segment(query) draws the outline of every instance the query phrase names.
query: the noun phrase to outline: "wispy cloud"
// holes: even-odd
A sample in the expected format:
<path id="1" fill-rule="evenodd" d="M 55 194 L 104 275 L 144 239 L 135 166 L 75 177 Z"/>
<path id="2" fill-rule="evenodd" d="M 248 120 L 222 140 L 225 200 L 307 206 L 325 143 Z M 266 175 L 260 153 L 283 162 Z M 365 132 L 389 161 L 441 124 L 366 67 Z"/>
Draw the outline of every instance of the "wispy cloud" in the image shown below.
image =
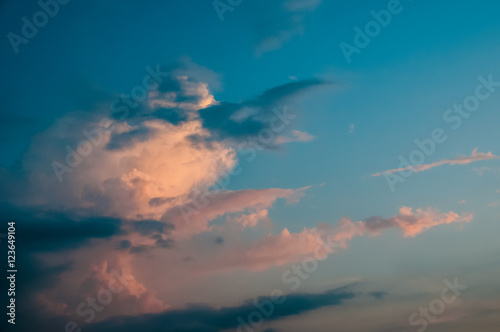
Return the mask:
<path id="1" fill-rule="evenodd" d="M 258 58 L 267 52 L 279 49 L 287 42 L 291 40 L 295 36 L 303 34 L 305 29 L 305 19 L 308 13 L 313 12 L 320 4 L 322 0 L 287 0 L 285 1 L 262 2 L 265 8 L 259 12 L 258 31 L 258 41 L 255 50 L 255 54 Z"/>
<path id="2" fill-rule="evenodd" d="M 293 130 L 290 136 L 278 136 L 275 142 L 277 144 L 281 144 L 295 142 L 308 142 L 314 140 L 315 137 L 306 132 L 302 132 L 298 130 Z"/>
<path id="3" fill-rule="evenodd" d="M 459 156 L 455 158 L 451 159 L 446 159 L 436 162 L 428 164 L 415 165 L 411 165 L 406 167 L 394 169 L 390 169 L 385 171 L 378 172 L 371 175 L 375 177 L 387 174 L 399 172 L 403 172 L 408 170 L 412 170 L 414 172 L 420 172 L 428 170 L 432 168 L 444 165 L 463 165 L 479 161 L 495 159 L 500 159 L 500 157 L 492 154 L 492 152 L 484 153 L 477 152 L 478 148 L 475 148 L 470 156 Z"/>

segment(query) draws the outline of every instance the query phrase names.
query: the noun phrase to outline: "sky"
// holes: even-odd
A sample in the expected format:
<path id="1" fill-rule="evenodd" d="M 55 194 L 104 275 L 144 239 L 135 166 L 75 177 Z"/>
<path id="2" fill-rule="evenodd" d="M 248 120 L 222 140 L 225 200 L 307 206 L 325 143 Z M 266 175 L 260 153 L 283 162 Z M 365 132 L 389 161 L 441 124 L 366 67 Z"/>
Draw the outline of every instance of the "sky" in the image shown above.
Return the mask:
<path id="1" fill-rule="evenodd" d="M 148 1 L 6 0 L 0 1 L 0 139 L 0 245 L 5 256 L 14 249 L 16 258 L 15 293 L 5 264 L 2 302 L 5 308 L 15 298 L 15 313 L 8 307 L 1 321 L 2 331 L 162 331 L 237 332 L 362 331 L 497 332 L 500 325 L 500 246 L 500 171 L 499 124 L 500 86 L 499 3 L 491 0 L 471 1 L 382 0 L 372 1 L 304 0 L 152 0 Z M 15 221 L 15 243 L 6 235 L 11 221 Z"/>

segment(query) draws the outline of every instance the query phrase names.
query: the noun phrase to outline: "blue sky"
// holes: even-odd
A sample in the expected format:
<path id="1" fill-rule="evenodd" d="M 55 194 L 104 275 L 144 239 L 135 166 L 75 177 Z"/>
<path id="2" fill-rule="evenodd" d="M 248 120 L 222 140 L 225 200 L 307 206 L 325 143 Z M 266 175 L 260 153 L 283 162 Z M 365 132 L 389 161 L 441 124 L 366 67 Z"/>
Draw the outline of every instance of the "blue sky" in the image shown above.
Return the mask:
<path id="1" fill-rule="evenodd" d="M 13 47 L 8 33 L 22 36 L 23 16 L 31 20 L 41 8 L 37 1 L 0 1 L 1 60 L 1 205 L 5 218 L 14 218 L 28 234 L 39 225 L 64 228 L 45 240 L 54 246 L 26 248 L 26 264 L 48 274 L 46 284 L 38 285 L 28 278 L 33 300 L 19 312 L 19 321 L 34 308 L 43 308 L 51 318 L 32 317 L 48 329 L 64 331 L 67 321 L 83 322 L 75 310 L 79 302 L 102 288 L 113 269 L 127 268 L 135 279 L 117 306 L 115 300 L 83 328 L 93 332 L 122 326 L 118 316 L 128 316 L 131 331 L 137 326 L 154 331 L 164 321 L 185 332 L 197 329 L 181 322 L 188 316 L 199 323 L 198 331 L 236 331 L 236 313 L 248 318 L 246 300 L 263 299 L 274 289 L 284 289 L 291 300 L 281 306 L 283 311 L 252 328 L 256 331 L 327 331 L 336 325 L 340 331 L 418 331 L 409 321 L 410 314 L 439 296 L 445 279 L 466 281 L 468 289 L 425 328 L 431 331 L 495 331 L 498 325 L 498 253 L 500 182 L 498 111 L 500 91 L 483 86 L 485 79 L 500 83 L 499 4 L 493 1 L 329 1 L 325 0 L 233 1 L 73 1 L 58 5 L 58 12 L 26 43 Z M 310 257 L 322 230 L 339 245 L 295 291 L 281 279 L 288 269 Z M 401 9 L 349 62 L 339 46 L 344 42 L 355 46 L 355 30 L 374 20 L 371 12 L 387 11 L 393 5 Z M 112 104 L 142 84 L 148 68 L 161 68 L 165 81 L 153 84 L 129 118 L 116 118 Z M 76 150 L 85 130 L 101 130 L 102 119 L 108 119 L 114 127 L 103 131 L 101 143 L 89 143 L 92 151 L 75 167 L 64 164 L 68 146 Z M 418 148 L 414 140 L 428 140 L 437 127 L 448 137 L 405 177 L 398 156 L 408 159 Z M 445 117 L 447 110 L 476 94 L 478 84 L 488 95 L 456 130 Z M 216 189 L 216 182 L 240 166 L 241 170 L 201 208 L 195 206 L 194 221 L 186 224 L 182 208 L 195 204 L 201 187 Z M 278 112 L 293 112 L 294 119 L 259 148 L 247 142 L 258 140 Z M 215 7 L 218 2 L 230 7 L 221 20 Z M 68 166 L 60 178 L 53 166 L 56 161 Z M 46 271 L 71 262 L 71 267 L 56 274 Z M 73 227 L 84 235 L 63 241 Z M 390 176 L 404 179 L 391 189 Z M 29 322 L 16 326 L 20 332 L 32 328 Z M 206 307 L 195 311 L 191 303 L 203 303 Z M 218 316 L 218 323 L 202 318 Z M 305 300 L 315 305 L 301 307 Z M 248 151 L 256 154 L 250 162 Z M 353 322 L 357 314 L 363 322 Z"/>

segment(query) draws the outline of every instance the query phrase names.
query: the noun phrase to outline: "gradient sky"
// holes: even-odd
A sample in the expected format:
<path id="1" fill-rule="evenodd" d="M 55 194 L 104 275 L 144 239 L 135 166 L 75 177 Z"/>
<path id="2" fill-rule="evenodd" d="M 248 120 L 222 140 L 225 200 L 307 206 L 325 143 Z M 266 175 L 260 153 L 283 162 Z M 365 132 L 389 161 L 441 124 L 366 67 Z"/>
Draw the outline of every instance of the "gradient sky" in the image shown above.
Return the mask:
<path id="1" fill-rule="evenodd" d="M 500 325 L 500 246 L 500 171 L 499 124 L 500 86 L 499 3 L 495 1 L 424 1 L 230 0 L 70 1 L 65 4 L 47 0 L 57 12 L 23 43 L 13 46 L 13 34 L 23 39 L 23 25 L 42 9 L 37 1 L 4 0 L 0 2 L 1 60 L 0 107 L 0 213 L 5 234 L 7 220 L 17 221 L 18 309 L 15 327 L 1 319 L 6 331 L 161 331 L 319 331 L 376 331 L 497 332 Z M 388 9 L 395 8 L 388 23 L 347 59 L 341 45 L 356 45 L 356 34 Z M 103 309 L 81 315 L 89 298 L 99 298 L 119 271 L 131 276 Z M 448 303 L 441 298 L 453 282 L 468 287 Z M 429 319 L 420 312 L 432 304 L 444 303 L 443 311 Z M 477 100 L 474 111 L 454 112 L 454 106 Z M 273 303 L 273 312 L 265 317 L 260 308 L 263 303 Z M 80 142 L 86 142 L 76 163 L 70 166 Z M 426 155 L 415 141 L 434 146 Z M 274 303 L 273 290 L 281 290 L 285 297 Z M 143 90 L 145 98 L 123 100 Z M 250 318 L 261 315 L 263 319 L 253 325 Z M 152 71 L 159 72 L 159 80 L 150 80 Z M 429 143 L 435 134 L 445 140 Z M 330 243 L 330 253 L 320 244 Z"/>

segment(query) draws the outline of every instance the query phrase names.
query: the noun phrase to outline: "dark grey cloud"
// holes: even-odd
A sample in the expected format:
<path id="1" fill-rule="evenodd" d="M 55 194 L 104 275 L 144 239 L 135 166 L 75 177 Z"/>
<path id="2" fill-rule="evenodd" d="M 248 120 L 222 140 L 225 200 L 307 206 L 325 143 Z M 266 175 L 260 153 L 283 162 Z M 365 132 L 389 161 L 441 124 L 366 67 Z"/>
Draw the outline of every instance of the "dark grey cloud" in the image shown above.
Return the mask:
<path id="1" fill-rule="evenodd" d="M 222 86 L 220 79 L 220 75 L 210 69 L 193 62 L 189 57 L 183 56 L 163 67 L 164 71 L 171 73 L 172 77 L 177 77 L 184 76 L 189 78 L 196 82 L 205 82 L 211 90 L 219 90 Z M 167 80 L 162 82 L 162 87 L 163 91 L 179 91 L 175 82 L 163 83 L 169 81 Z"/>
<path id="2" fill-rule="evenodd" d="M 136 143 L 147 141 L 150 138 L 154 131 L 146 127 L 142 127 L 126 132 L 112 135 L 110 140 L 106 147 L 110 150 L 122 150 L 128 147 L 132 147 Z"/>
<path id="3" fill-rule="evenodd" d="M 30 251 L 35 252 L 58 251 L 62 250 L 75 249 L 82 246 L 89 240 L 95 238 L 109 238 L 113 236 L 122 234 L 121 225 L 121 219 L 104 217 L 80 218 L 77 219 L 66 214 L 51 211 L 41 212 L 26 208 L 20 209 L 10 206 L 4 203 L 0 203 L 0 220 L 4 226 L 8 220 L 16 220 L 16 231 L 20 234 L 22 234 L 23 248 Z"/>
<path id="4" fill-rule="evenodd" d="M 201 96 L 189 93 L 183 88 L 183 84 L 203 82 L 207 84 L 211 91 L 220 89 L 221 85 L 218 74 L 205 67 L 192 62 L 188 57 L 182 57 L 166 65 L 159 66 L 160 76 L 160 80 L 156 80 L 148 92 L 155 90 L 161 93 L 170 93 L 171 103 L 187 103 L 198 104 L 201 100 Z M 131 97 L 129 93 L 124 92 L 113 99 L 111 110 L 111 117 L 115 119 L 125 121 L 131 125 L 137 125 L 147 120 L 154 119 L 159 119 L 177 125 L 187 120 L 187 116 L 184 110 L 176 108 L 157 108 L 153 109 L 147 104 L 146 100 L 142 102 Z"/>
<path id="5" fill-rule="evenodd" d="M 254 303 L 272 303 L 272 299 L 268 297 L 260 297 L 252 301 L 247 301 L 239 306 L 216 309 L 209 306 L 192 304 L 183 309 L 171 310 L 156 314 L 147 314 L 139 316 L 125 316 L 113 318 L 96 324 L 90 325 L 85 329 L 89 332 L 113 331 L 134 332 L 141 330 L 152 332 L 215 332 L 238 327 L 239 323 L 238 318 L 240 317 L 245 321 L 249 314 L 258 310 Z M 282 304 L 274 304 L 274 308 L 265 321 L 272 321 L 294 315 L 298 315 L 327 306 L 342 306 L 346 300 L 353 299 L 359 295 L 344 287 L 317 294 L 304 293 L 287 295 Z"/>
<path id="6" fill-rule="evenodd" d="M 140 245 L 138 246 L 134 246 L 130 248 L 129 252 L 132 254 L 140 254 L 148 252 L 151 247 L 151 246 L 144 245 Z"/>
<path id="7" fill-rule="evenodd" d="M 14 330 L 9 323 L 9 328 L 5 328 L 7 320 L 3 318 L 0 324 L 0 330 L 25 331 L 32 331 L 34 325 L 38 329 L 44 331 L 51 331 L 62 330 L 66 319 L 59 317 L 52 317 L 41 311 L 34 296 L 42 290 L 51 288 L 59 283 L 61 274 L 72 269 L 73 265 L 72 261 L 67 261 L 63 263 L 48 265 L 39 260 L 39 254 L 61 252 L 76 249 L 88 244 L 91 239 L 108 239 L 116 235 L 122 234 L 121 227 L 121 220 L 113 218 L 84 218 L 76 219 L 68 215 L 56 212 L 41 212 L 26 208 L 16 208 L 0 202 L 0 225 L 6 226 L 8 221 L 15 221 L 16 229 L 16 263 L 18 271 L 16 278 L 16 299 L 23 299 L 16 301 L 16 325 Z M 2 278 L 0 285 L 4 289 L 8 289 L 7 278 Z M 7 303 L 7 292 L 2 292 L 0 299 L 3 303 Z"/>
<path id="8" fill-rule="evenodd" d="M 161 248 L 172 248 L 174 245 L 174 240 L 172 239 L 158 239 L 155 244 L 156 247 Z"/>
<path id="9" fill-rule="evenodd" d="M 153 207 L 160 206 L 164 204 L 172 202 L 172 201 L 176 199 L 173 197 L 156 197 L 149 200 L 149 206 Z"/>
<path id="10" fill-rule="evenodd" d="M 163 120 L 177 126 L 178 125 L 183 122 L 185 122 L 188 118 L 184 111 L 176 108 L 168 109 L 164 108 L 160 108 L 155 111 L 151 116 L 157 119 Z"/>
<path id="11" fill-rule="evenodd" d="M 138 221 L 135 221 L 131 223 L 134 231 L 144 236 L 150 236 L 150 238 L 156 240 L 154 245 L 144 245 L 132 246 L 131 241 L 125 240 L 120 242 L 119 249 L 129 249 L 130 254 L 142 254 L 147 253 L 156 248 L 161 248 L 165 249 L 173 247 L 175 243 L 173 239 L 164 239 L 162 234 L 168 234 L 175 228 L 173 224 L 168 223 L 164 222 L 160 222 L 155 220 L 142 220 Z"/>
<path id="12" fill-rule="evenodd" d="M 122 149 L 132 146 L 137 142 L 141 142 L 146 140 L 155 133 L 142 125 L 145 121 L 152 120 L 161 120 L 172 124 L 176 126 L 188 120 L 188 116 L 185 110 L 175 107 L 170 108 L 153 106 L 148 105 L 149 99 L 141 100 L 134 98 L 128 93 L 124 92 L 109 101 L 110 107 L 110 117 L 116 120 L 124 121 L 131 126 L 137 126 L 138 128 L 128 132 L 117 134 L 113 134 L 107 148 L 111 150 Z M 186 89 L 186 84 L 197 84 L 200 82 L 206 83 L 211 90 L 216 90 L 220 88 L 220 84 L 218 75 L 209 69 L 194 63 L 188 58 L 183 57 L 169 64 L 158 67 L 158 72 L 160 73 L 151 86 L 147 87 L 143 86 L 145 95 L 151 92 L 168 93 L 169 97 L 169 102 L 173 104 L 182 103 L 187 103 L 191 105 L 197 105 L 201 102 L 203 97 L 197 94 L 194 94 Z M 90 98 L 92 102 L 103 102 L 100 98 L 104 98 L 104 95 L 98 95 L 94 98 Z M 152 70 L 157 72 L 157 67 Z M 137 87 L 141 87 L 140 83 Z"/>
<path id="13" fill-rule="evenodd" d="M 210 130 L 219 138 L 229 138 L 242 140 L 258 134 L 264 128 L 269 127 L 269 122 L 275 115 L 272 110 L 283 107 L 291 100 L 310 90 L 331 84 L 330 82 L 317 79 L 309 79 L 285 84 L 267 90 L 259 96 L 239 103 L 231 103 L 225 102 L 200 110 L 200 117 L 203 123 L 204 127 Z"/>
<path id="14" fill-rule="evenodd" d="M 142 220 L 140 221 L 136 221 L 132 222 L 134 230 L 142 235 L 150 235 L 154 233 L 168 233 L 176 227 L 172 224 L 164 222 L 160 222 L 155 220 Z"/>
<path id="15" fill-rule="evenodd" d="M 166 249 L 173 248 L 175 243 L 176 242 L 172 239 L 164 239 L 160 238 L 156 240 L 154 245 L 147 245 L 129 246 L 129 253 L 134 254 L 145 254 L 156 248 Z"/>
<path id="16" fill-rule="evenodd" d="M 123 240 L 119 242 L 118 249 L 129 249 L 131 246 L 131 242 L 128 240 Z"/>

